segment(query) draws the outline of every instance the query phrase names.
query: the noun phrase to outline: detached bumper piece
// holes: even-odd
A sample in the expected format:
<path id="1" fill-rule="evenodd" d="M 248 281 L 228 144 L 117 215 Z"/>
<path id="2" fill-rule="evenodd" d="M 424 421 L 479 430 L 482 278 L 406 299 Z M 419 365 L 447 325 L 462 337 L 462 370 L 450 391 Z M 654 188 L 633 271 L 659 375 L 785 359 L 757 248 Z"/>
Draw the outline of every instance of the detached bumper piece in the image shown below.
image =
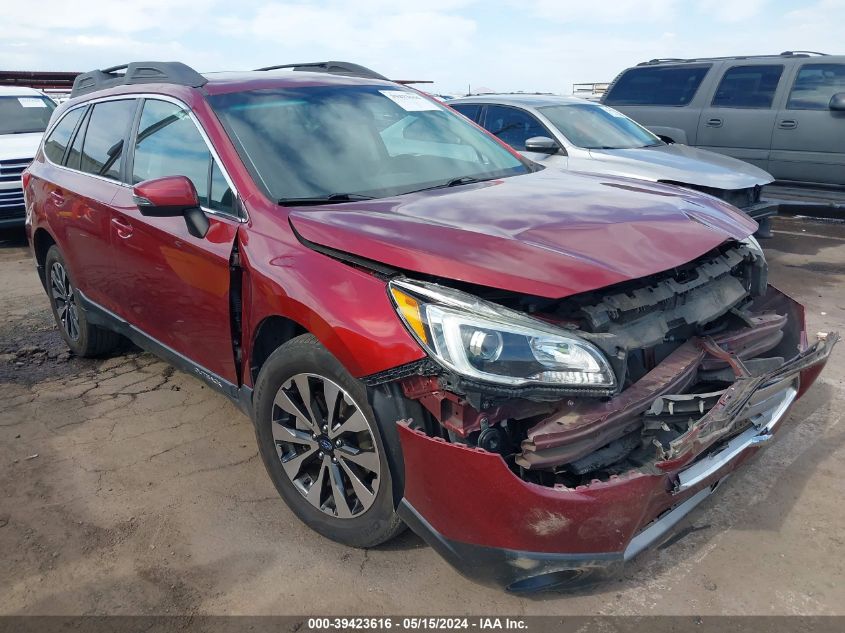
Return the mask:
<path id="1" fill-rule="evenodd" d="M 681 519 L 717 489 L 727 476 L 770 440 L 792 405 L 817 378 L 839 336 L 828 334 L 808 345 L 801 306 L 772 287 L 759 301 L 747 328 L 688 340 L 624 392 L 604 402 L 564 403 L 563 410 L 534 425 L 515 460 L 475 447 L 431 437 L 403 422 L 398 423 L 405 468 L 405 492 L 399 510 L 405 522 L 464 575 L 517 593 L 589 583 L 614 574 L 628 560 L 664 538 Z M 607 459 L 605 452 L 631 436 L 654 446 L 654 458 L 610 475 L 607 470 L 590 481 L 590 460 Z M 533 468 L 549 473 L 585 471 L 588 476 L 577 485 L 560 484 L 561 479 L 531 479 Z M 705 390 L 704 385 L 727 385 L 719 390 Z M 782 357 L 792 349 L 791 359 Z"/>

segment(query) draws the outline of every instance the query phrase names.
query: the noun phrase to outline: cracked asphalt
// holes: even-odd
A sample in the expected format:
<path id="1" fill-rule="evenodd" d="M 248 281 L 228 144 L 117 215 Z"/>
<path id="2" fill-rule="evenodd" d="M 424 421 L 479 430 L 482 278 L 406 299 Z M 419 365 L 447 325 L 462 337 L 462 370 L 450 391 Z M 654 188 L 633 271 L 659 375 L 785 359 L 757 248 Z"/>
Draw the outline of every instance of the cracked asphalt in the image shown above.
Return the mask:
<path id="1" fill-rule="evenodd" d="M 845 349 L 840 345 L 819 382 L 794 408 L 776 441 L 679 525 L 677 535 L 629 565 L 622 578 L 585 591 L 518 598 L 464 580 L 412 533 L 406 533 L 387 546 L 366 551 L 349 549 L 319 537 L 300 524 L 275 493 L 258 456 L 250 422 L 235 407 L 191 377 L 130 346 L 111 358 L 93 361 L 68 356 L 54 327 L 45 297 L 20 234 L 0 234 L 0 472 L 0 614 L 556 614 L 845 614 L 845 509 L 842 480 L 845 469 L 845 425 L 841 425 Z M 845 225 L 795 219 L 778 219 L 775 238 L 765 244 L 771 264 L 770 281 L 806 304 L 810 331 L 845 330 Z"/>

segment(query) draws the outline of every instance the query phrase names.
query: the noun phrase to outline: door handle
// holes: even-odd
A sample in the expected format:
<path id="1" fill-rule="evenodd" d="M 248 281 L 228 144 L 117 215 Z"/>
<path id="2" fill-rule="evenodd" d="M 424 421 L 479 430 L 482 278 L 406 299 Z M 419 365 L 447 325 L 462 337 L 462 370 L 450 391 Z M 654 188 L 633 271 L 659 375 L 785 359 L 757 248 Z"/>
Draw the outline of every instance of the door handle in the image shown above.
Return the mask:
<path id="1" fill-rule="evenodd" d="M 798 127 L 797 121 L 793 120 L 783 120 L 779 122 L 778 127 L 782 129 L 794 129 Z"/>
<path id="2" fill-rule="evenodd" d="M 133 231 L 132 225 L 118 218 L 112 218 L 111 223 L 116 229 L 118 236 L 124 239 L 128 238 L 132 235 Z"/>
<path id="3" fill-rule="evenodd" d="M 720 118 L 711 118 L 706 121 L 706 125 L 710 127 L 721 127 L 723 124 L 723 120 Z"/>
<path id="4" fill-rule="evenodd" d="M 55 205 L 60 207 L 64 205 L 65 199 L 61 191 L 57 190 L 52 190 L 50 193 L 51 198 L 52 198 Z"/>

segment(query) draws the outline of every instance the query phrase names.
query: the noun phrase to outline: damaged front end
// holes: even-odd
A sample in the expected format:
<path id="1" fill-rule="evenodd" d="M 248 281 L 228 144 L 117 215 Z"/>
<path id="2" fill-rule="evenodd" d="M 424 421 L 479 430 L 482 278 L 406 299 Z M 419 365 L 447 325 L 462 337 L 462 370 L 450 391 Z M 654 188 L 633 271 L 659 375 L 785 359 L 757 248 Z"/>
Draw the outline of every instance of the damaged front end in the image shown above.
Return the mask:
<path id="1" fill-rule="evenodd" d="M 474 288 L 456 298 L 449 290 L 441 301 L 437 285 L 402 281 L 390 287 L 399 312 L 436 363 L 428 362 L 397 381 L 405 397 L 422 412 L 400 426 L 405 463 L 404 519 L 465 573 L 519 590 L 532 590 L 581 578 L 584 569 L 598 569 L 628 559 L 659 538 L 704 497 L 756 447 L 768 440 L 792 403 L 816 378 L 839 336 L 823 335 L 811 345 L 806 338 L 803 307 L 767 283 L 764 257 L 755 241 L 729 242 L 686 265 L 645 279 L 555 301 Z M 449 323 L 453 301 L 471 303 L 468 296 L 479 297 L 487 321 Z M 486 478 L 499 494 L 479 493 L 480 478 Z M 514 315 L 518 312 L 537 326 L 537 334 Z M 488 526 L 491 516 L 497 519 L 498 528 Z M 499 318 L 510 325 L 496 330 Z"/>

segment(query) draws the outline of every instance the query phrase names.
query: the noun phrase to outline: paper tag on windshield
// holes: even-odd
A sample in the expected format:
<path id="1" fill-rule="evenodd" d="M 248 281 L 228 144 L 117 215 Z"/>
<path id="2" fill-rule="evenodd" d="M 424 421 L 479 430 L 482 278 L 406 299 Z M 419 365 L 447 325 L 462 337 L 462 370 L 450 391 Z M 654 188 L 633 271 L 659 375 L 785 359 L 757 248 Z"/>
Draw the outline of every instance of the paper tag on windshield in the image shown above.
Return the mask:
<path id="1" fill-rule="evenodd" d="M 41 99 L 36 97 L 19 97 L 18 100 L 21 106 L 25 108 L 46 108 L 47 106 L 45 102 Z"/>
<path id="2" fill-rule="evenodd" d="M 396 90 L 380 90 L 379 92 L 407 111 L 424 111 L 439 110 L 440 106 L 433 102 L 416 93 Z"/>

